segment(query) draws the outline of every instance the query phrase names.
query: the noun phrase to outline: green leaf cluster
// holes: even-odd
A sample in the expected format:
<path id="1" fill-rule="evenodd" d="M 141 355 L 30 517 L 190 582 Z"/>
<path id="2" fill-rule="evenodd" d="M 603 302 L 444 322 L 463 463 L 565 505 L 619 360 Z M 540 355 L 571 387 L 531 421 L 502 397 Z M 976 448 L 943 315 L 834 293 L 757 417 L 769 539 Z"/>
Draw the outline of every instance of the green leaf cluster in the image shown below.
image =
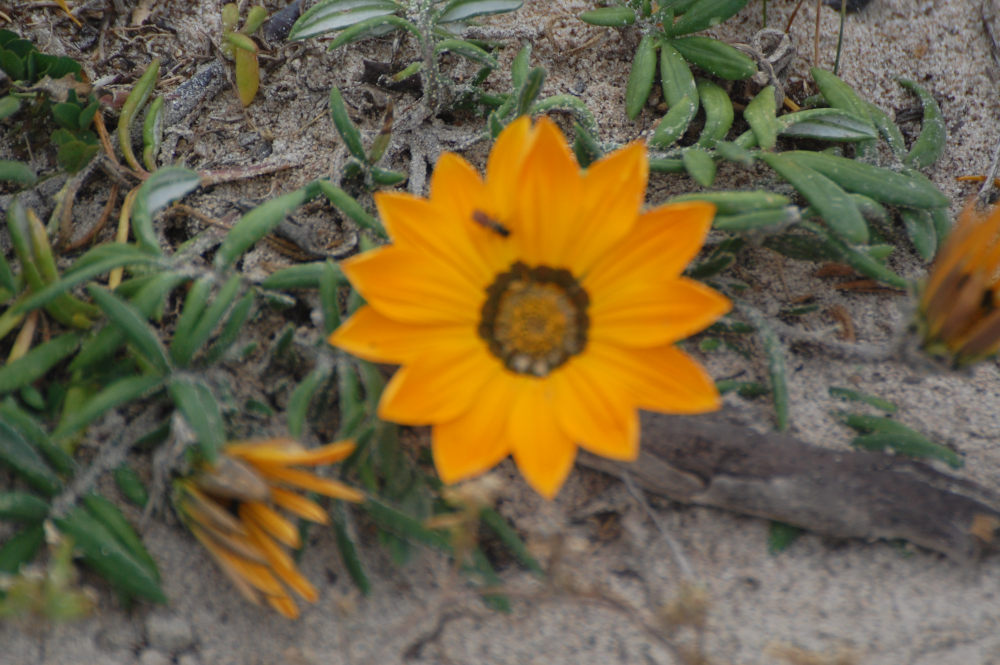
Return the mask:
<path id="1" fill-rule="evenodd" d="M 50 139 L 57 148 L 57 159 L 61 168 L 73 173 L 84 167 L 98 152 L 97 136 L 90 128 L 100 103 L 85 84 L 80 64 L 70 58 L 41 53 L 30 41 L 21 38 L 11 30 L 0 30 L 0 67 L 14 83 L 14 92 L 0 99 L 0 120 L 15 115 L 27 101 L 26 113 L 21 121 L 24 127 L 31 127 L 31 118 L 48 116 L 58 127 L 50 133 Z M 33 175 L 25 164 L 18 167 L 0 164 L 0 179 L 11 180 L 25 184 L 33 184 Z M 81 96 L 83 89 L 88 91 Z"/>
<path id="2" fill-rule="evenodd" d="M 695 66 L 709 75 L 728 80 L 741 80 L 752 76 L 758 68 L 752 59 L 734 47 L 715 39 L 693 34 L 714 26 L 732 17 L 747 4 L 747 0 L 679 0 L 653 3 L 648 0 L 619 0 L 616 4 L 582 13 L 579 18 L 592 25 L 616 27 L 637 26 L 642 36 L 633 59 L 626 90 L 626 111 L 630 119 L 635 119 L 646 105 L 652 91 L 656 70 L 659 65 L 664 100 L 670 108 L 669 120 L 658 128 L 660 143 L 671 142 L 668 137 L 673 132 L 682 131 L 698 112 L 700 97 L 691 66 Z"/>

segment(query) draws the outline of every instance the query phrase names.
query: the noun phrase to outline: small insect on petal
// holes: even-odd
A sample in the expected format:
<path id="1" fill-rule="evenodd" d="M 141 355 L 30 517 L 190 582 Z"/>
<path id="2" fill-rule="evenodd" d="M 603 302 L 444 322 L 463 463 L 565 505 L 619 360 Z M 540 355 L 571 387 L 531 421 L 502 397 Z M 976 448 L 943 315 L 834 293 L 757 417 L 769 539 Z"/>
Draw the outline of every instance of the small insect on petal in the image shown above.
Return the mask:
<path id="1" fill-rule="evenodd" d="M 511 236 L 511 231 L 486 213 L 478 209 L 473 211 L 472 216 L 473 221 L 479 224 L 485 228 L 505 238 Z"/>

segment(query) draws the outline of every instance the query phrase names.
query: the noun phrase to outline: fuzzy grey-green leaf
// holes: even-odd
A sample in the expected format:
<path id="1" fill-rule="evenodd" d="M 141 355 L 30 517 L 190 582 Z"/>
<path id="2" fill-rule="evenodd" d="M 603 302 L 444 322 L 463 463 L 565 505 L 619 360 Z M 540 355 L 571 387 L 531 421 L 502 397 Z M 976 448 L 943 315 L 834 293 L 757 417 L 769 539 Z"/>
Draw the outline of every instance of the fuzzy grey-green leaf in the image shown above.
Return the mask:
<path id="1" fill-rule="evenodd" d="M 760 158 L 785 179 L 813 206 L 832 230 L 849 243 L 867 243 L 869 234 L 867 224 L 854 203 L 847 194 L 838 184 L 821 173 L 811 168 L 803 161 L 796 158 L 798 154 L 786 153 L 780 154 L 762 153 Z"/>
<path id="2" fill-rule="evenodd" d="M 769 85 L 762 89 L 747 105 L 743 113 L 744 117 L 751 128 L 757 140 L 758 145 L 765 150 L 772 150 L 776 144 L 778 132 L 780 127 L 776 118 L 776 104 L 774 87 Z"/>
<path id="3" fill-rule="evenodd" d="M 692 100 L 697 104 L 699 99 L 697 86 L 688 64 L 681 54 L 668 42 L 660 44 L 660 71 L 663 94 L 668 106 L 673 106 L 685 98 Z"/>
<path id="4" fill-rule="evenodd" d="M 436 22 L 441 23 L 463 21 L 477 16 L 492 15 L 515 11 L 522 6 L 524 0 L 451 0 L 436 17 Z"/>
<path id="5" fill-rule="evenodd" d="M 625 96 L 627 116 L 631 119 L 635 119 L 641 111 L 647 100 L 651 90 L 655 72 L 657 41 L 652 35 L 644 35 L 640 41 L 635 54 L 627 83 Z"/>
<path id="6" fill-rule="evenodd" d="M 682 137 L 696 114 L 697 108 L 694 102 L 688 98 L 684 98 L 668 110 L 657 126 L 650 140 L 651 147 L 660 148 L 668 148 Z"/>
<path id="7" fill-rule="evenodd" d="M 319 2 L 302 14 L 292 27 L 288 37 L 290 41 L 302 40 L 329 32 L 343 29 L 368 19 L 394 13 L 403 7 L 392 0 L 329 0 Z"/>
<path id="8" fill-rule="evenodd" d="M 900 85 L 917 95 L 923 106 L 923 115 L 921 131 L 903 160 L 906 165 L 916 168 L 925 168 L 934 164 L 943 152 L 947 139 L 947 132 L 940 108 L 933 96 L 923 88 L 914 82 L 906 79 L 899 79 Z"/>
<path id="9" fill-rule="evenodd" d="M 809 151 L 790 151 L 784 154 L 801 164 L 817 171 L 834 181 L 847 191 L 863 194 L 877 201 L 888 204 L 922 208 L 942 207 L 948 205 L 949 201 L 930 181 L 918 174 L 899 173 L 854 160 L 829 154 Z"/>
<path id="10" fill-rule="evenodd" d="M 714 147 L 717 141 L 724 139 L 731 128 L 734 121 L 734 109 L 728 94 L 718 85 L 705 79 L 700 79 L 696 85 L 700 103 L 705 115 L 705 123 L 701 134 L 698 140 L 699 145 L 710 148 Z"/>

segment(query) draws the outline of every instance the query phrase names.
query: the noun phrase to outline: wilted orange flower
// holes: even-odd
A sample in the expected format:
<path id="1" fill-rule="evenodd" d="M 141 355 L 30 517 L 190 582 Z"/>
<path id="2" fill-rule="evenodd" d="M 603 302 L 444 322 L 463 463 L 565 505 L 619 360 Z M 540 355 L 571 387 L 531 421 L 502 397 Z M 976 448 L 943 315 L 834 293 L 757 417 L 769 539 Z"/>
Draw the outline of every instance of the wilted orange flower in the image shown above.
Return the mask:
<path id="1" fill-rule="evenodd" d="M 925 344 L 930 351 L 944 351 L 951 355 L 957 364 L 967 364 L 994 354 L 1000 349 L 1000 243 L 1000 208 L 994 207 L 988 215 L 980 214 L 970 204 L 963 212 L 956 226 L 936 258 L 921 299 L 921 311 L 923 316 Z"/>
<path id="2" fill-rule="evenodd" d="M 276 509 L 280 508 L 295 516 L 321 524 L 328 523 L 328 516 L 321 506 L 294 490 L 299 489 L 349 501 L 361 501 L 363 496 L 359 491 L 332 479 L 323 478 L 293 467 L 329 464 L 345 459 L 354 449 L 354 442 L 339 442 L 308 450 L 293 440 L 280 438 L 253 442 L 237 442 L 226 446 L 212 467 L 178 483 L 177 507 L 187 526 L 213 557 L 244 597 L 259 605 L 263 599 L 288 618 L 296 618 L 300 612 L 282 582 L 310 603 L 318 598 L 316 590 L 299 572 L 286 548 L 298 549 L 301 545 L 298 527 Z"/>
<path id="3" fill-rule="evenodd" d="M 480 474 L 511 454 L 530 486 L 546 497 L 553 497 L 567 478 L 578 446 L 611 459 L 632 460 L 638 455 L 638 408 L 677 413 L 694 413 L 715 410 L 720 402 L 714 384 L 702 367 L 673 344 L 703 329 L 731 307 L 727 298 L 680 273 L 701 248 L 715 209 L 708 203 L 674 204 L 640 213 L 649 171 L 645 145 L 634 143 L 581 170 L 558 127 L 546 117 L 534 124 L 522 117 L 500 134 L 488 160 L 485 181 L 461 156 L 442 154 L 432 177 L 428 199 L 397 192 L 376 194 L 376 204 L 393 243 L 342 262 L 343 271 L 369 303 L 330 336 L 330 343 L 368 360 L 402 365 L 384 391 L 379 406 L 380 418 L 405 424 L 432 425 L 432 454 L 440 478 L 448 484 Z"/>

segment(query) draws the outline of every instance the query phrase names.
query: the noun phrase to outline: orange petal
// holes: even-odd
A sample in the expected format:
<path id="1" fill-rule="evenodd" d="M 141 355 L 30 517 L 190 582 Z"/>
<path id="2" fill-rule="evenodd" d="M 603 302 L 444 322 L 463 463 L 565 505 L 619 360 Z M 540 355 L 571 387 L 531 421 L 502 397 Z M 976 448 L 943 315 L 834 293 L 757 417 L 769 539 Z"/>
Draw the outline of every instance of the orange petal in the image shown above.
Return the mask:
<path id="1" fill-rule="evenodd" d="M 605 290 L 615 291 L 627 288 L 631 284 L 642 284 L 678 276 L 699 251 L 710 228 L 715 209 L 712 204 L 699 202 L 663 205 L 640 216 L 632 233 L 613 251 L 602 257 L 584 277 L 583 284 L 593 298 Z"/>
<path id="2" fill-rule="evenodd" d="M 319 595 L 316 589 L 294 566 L 288 567 L 273 565 L 272 568 L 274 573 L 293 590 L 301 597 L 308 602 L 315 603 L 318 599 Z"/>
<path id="3" fill-rule="evenodd" d="M 376 310 L 388 317 L 404 321 L 423 324 L 477 322 L 485 291 L 471 282 L 453 268 L 429 255 L 393 246 L 388 246 L 372 250 L 341 262 L 341 267 L 355 287 Z"/>
<path id="4" fill-rule="evenodd" d="M 258 525 L 254 522 L 247 520 L 246 523 L 249 536 L 257 548 L 263 555 L 265 560 L 264 562 L 273 567 L 276 565 L 287 567 L 294 567 L 294 561 L 287 551 L 279 545 Z"/>
<path id="5" fill-rule="evenodd" d="M 509 191 L 503 193 L 501 207 L 489 194 L 480 176 L 468 162 L 452 153 L 444 153 L 435 165 L 430 185 L 430 200 L 436 207 L 443 228 L 447 227 L 449 234 L 461 236 L 471 249 L 468 258 L 480 269 L 479 280 L 484 288 L 496 273 L 502 271 L 515 260 L 514 253 L 515 249 L 509 240 L 478 223 L 475 218 L 476 213 L 484 214 L 501 222 L 509 222 L 513 201 Z"/>
<path id="6" fill-rule="evenodd" d="M 224 533 L 204 526 L 203 533 L 221 547 L 226 549 L 233 554 L 253 563 L 266 564 L 267 558 L 249 535 L 249 528 L 246 528 L 246 535 Z M 198 525 L 200 529 L 202 525 Z"/>
<path id="7" fill-rule="evenodd" d="M 594 295 L 588 312 L 591 320 L 590 339 L 628 346 L 656 346 L 672 343 L 701 331 L 731 309 L 731 302 L 714 290 L 694 280 L 681 277 L 662 284 L 636 284 L 616 293 L 605 289 Z"/>
<path id="8" fill-rule="evenodd" d="M 321 477 L 305 471 L 277 466 L 266 466 L 262 465 L 260 469 L 268 478 L 298 487 L 304 490 L 314 492 L 337 499 L 354 502 L 361 502 L 364 498 L 364 494 L 360 491 L 338 481 Z"/>
<path id="9" fill-rule="evenodd" d="M 299 532 L 295 525 L 265 504 L 258 502 L 244 502 L 239 505 L 238 510 L 240 518 L 245 522 L 252 522 L 257 525 L 280 542 L 291 548 L 296 549 L 301 546 L 301 540 Z"/>
<path id="10" fill-rule="evenodd" d="M 583 198 L 578 219 L 575 224 L 576 228 L 570 239 L 571 247 L 568 253 L 571 271 L 575 274 L 585 274 L 593 264 L 619 243 L 635 226 L 645 193 L 648 176 L 648 162 L 645 143 L 634 142 L 591 165 L 584 174 L 583 185 Z"/>
<path id="11" fill-rule="evenodd" d="M 222 558 L 215 553 L 216 544 L 211 541 L 205 532 L 195 525 L 188 525 L 192 533 L 216 562 L 220 569 L 233 584 L 243 598 L 256 605 L 260 605 L 261 595 L 240 573 L 229 565 L 226 560 Z"/>
<path id="12" fill-rule="evenodd" d="M 449 348 L 476 335 L 473 323 L 446 325 L 421 325 L 399 321 L 386 317 L 370 306 L 363 306 L 328 337 L 329 343 L 358 357 L 374 362 L 403 364 L 411 358 L 421 356 L 441 347 Z"/>
<path id="13" fill-rule="evenodd" d="M 267 601 L 273 608 L 288 619 L 297 619 L 300 615 L 298 608 L 292 599 L 286 596 L 268 596 Z"/>
<path id="14" fill-rule="evenodd" d="M 435 467 L 441 480 L 447 484 L 455 483 L 483 473 L 497 464 L 510 453 L 508 441 L 505 435 L 508 407 L 515 399 L 518 379 L 506 372 L 497 372 L 475 397 L 475 403 L 465 414 L 451 421 L 436 424 L 432 431 L 432 451 Z"/>
<path id="15" fill-rule="evenodd" d="M 545 380 L 525 379 L 517 399 L 513 405 L 507 430 L 514 459 L 521 473 L 532 488 L 544 497 L 550 499 L 554 498 L 565 481 L 572 467 L 576 452 L 576 446 L 557 423 L 553 409 L 553 399 L 551 388 Z"/>
<path id="16" fill-rule="evenodd" d="M 225 533 L 246 535 L 243 525 L 217 502 L 207 496 L 196 488 L 189 482 L 185 481 L 182 486 L 183 491 L 185 494 L 178 503 L 182 512 L 196 522 L 207 528 Z"/>
<path id="17" fill-rule="evenodd" d="M 483 180 L 475 168 L 459 155 L 449 152 L 441 154 L 435 166 L 430 181 L 430 200 L 444 207 L 448 207 L 463 216 L 471 215 L 473 209 L 484 203 L 485 187 Z"/>
<path id="18" fill-rule="evenodd" d="M 292 465 L 315 466 L 335 463 L 347 458 L 356 449 L 353 441 L 346 440 L 329 444 L 312 449 L 282 450 L 266 445 L 243 445 L 227 447 L 226 452 L 230 455 L 240 457 L 250 463 L 288 466 Z"/>
<path id="19" fill-rule="evenodd" d="M 604 375 L 628 387 L 632 397 L 639 408 L 673 414 L 695 414 L 717 410 L 721 404 L 715 384 L 702 366 L 685 353 L 671 345 L 649 348 L 630 349 L 609 344 L 593 342 L 586 349 L 586 361 L 593 364 L 593 371 L 599 375 Z"/>
<path id="20" fill-rule="evenodd" d="M 447 349 L 438 349 L 435 353 L 413 360 L 396 372 L 384 390 L 378 408 L 379 418 L 394 422 L 413 425 L 437 424 L 449 421 L 465 413 L 479 396 L 480 390 L 491 377 L 501 370 L 500 362 L 489 353 L 485 343 L 479 340 L 470 340 L 469 344 Z"/>
<path id="21" fill-rule="evenodd" d="M 581 230 L 579 213 L 583 195 L 583 180 L 579 167 L 560 130 L 549 118 L 540 118 L 535 127 L 536 136 L 527 154 L 515 189 L 508 194 L 516 198 L 516 212 L 510 220 L 511 238 L 521 250 L 521 256 L 529 264 L 544 264 L 552 266 L 568 266 L 572 255 L 568 251 Z"/>
<path id="22" fill-rule="evenodd" d="M 630 461 L 636 459 L 639 450 L 638 419 L 636 408 L 630 400 L 626 388 L 609 377 L 600 375 L 585 357 L 570 362 L 553 373 L 550 378 L 555 395 L 555 412 L 560 425 L 567 435 L 583 448 L 595 454 L 614 459 Z"/>
<path id="23" fill-rule="evenodd" d="M 442 210 L 442 205 L 401 192 L 376 193 L 375 200 L 382 220 L 397 246 L 416 252 L 434 256 L 463 276 L 468 282 L 477 284 L 484 289 L 493 274 L 480 258 L 469 237 L 469 232 L 473 224 L 471 210 L 465 215 L 463 226 L 456 214 L 448 214 L 452 209 Z M 435 174 L 442 168 L 447 170 L 454 160 L 441 158 L 446 162 L 435 167 Z"/>
<path id="24" fill-rule="evenodd" d="M 304 599 L 313 604 L 318 598 L 318 593 L 315 588 L 297 569 L 292 559 L 285 550 L 278 545 L 261 529 L 255 525 L 250 525 L 251 536 L 265 554 L 272 571 L 276 575 Z"/>
<path id="25" fill-rule="evenodd" d="M 487 212 L 509 219 L 513 212 L 514 199 L 523 162 L 535 134 L 529 116 L 522 116 L 508 125 L 499 135 L 489 155 L 486 172 L 486 180 L 487 194 L 491 201 L 492 209 Z"/>
<path id="26" fill-rule="evenodd" d="M 266 565 L 256 563 L 245 560 L 226 549 L 218 545 L 211 539 L 193 529 L 192 531 L 199 540 L 216 559 L 223 569 L 231 572 L 246 581 L 256 589 L 268 595 L 287 595 L 284 589 L 271 573 Z"/>
<path id="27" fill-rule="evenodd" d="M 317 503 L 293 491 L 273 486 L 270 490 L 270 497 L 274 504 L 288 511 L 301 518 L 320 524 L 328 524 L 329 517 L 325 510 Z"/>

